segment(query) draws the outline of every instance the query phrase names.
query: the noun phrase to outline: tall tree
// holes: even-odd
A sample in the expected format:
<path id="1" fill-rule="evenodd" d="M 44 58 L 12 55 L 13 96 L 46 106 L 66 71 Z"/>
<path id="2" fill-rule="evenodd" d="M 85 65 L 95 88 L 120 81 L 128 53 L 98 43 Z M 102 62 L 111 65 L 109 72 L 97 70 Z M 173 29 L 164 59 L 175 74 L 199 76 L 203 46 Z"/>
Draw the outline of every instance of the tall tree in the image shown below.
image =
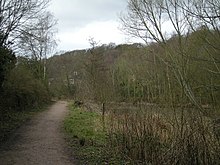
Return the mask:
<path id="1" fill-rule="evenodd" d="M 1 49 L 0 58 L 0 73 L 1 71 L 0 77 L 1 81 L 0 83 L 0 87 L 2 87 L 3 80 L 5 79 L 6 71 L 11 67 L 7 67 L 10 65 L 15 63 L 15 56 L 12 52 L 11 50 L 16 48 L 18 44 L 17 43 L 18 36 L 20 36 L 25 30 L 26 25 L 31 24 L 33 23 L 36 18 L 38 18 L 39 14 L 44 10 L 49 2 L 49 0 L 0 0 L 0 51 Z"/>
<path id="2" fill-rule="evenodd" d="M 1 0 L 0 3 L 0 29 L 1 33 L 0 42 L 0 46 L 7 45 L 9 45 L 14 42 L 19 35 L 24 29 L 25 25 L 29 24 L 30 23 L 35 19 L 38 17 L 39 13 L 45 9 L 49 1 L 50 0 Z"/>
<path id="3" fill-rule="evenodd" d="M 38 73 L 37 73 L 39 78 L 45 79 L 46 73 L 46 62 L 47 56 L 51 54 L 56 46 L 56 42 L 55 37 L 56 29 L 54 28 L 57 23 L 52 14 L 48 12 L 44 13 L 41 14 L 39 18 L 36 19 L 36 22 L 25 27 L 24 31 L 21 34 L 19 38 L 19 49 L 22 54 L 24 54 L 30 58 L 34 61 L 40 63 L 40 64 L 37 69 Z"/>
<path id="4" fill-rule="evenodd" d="M 193 25 L 193 21 L 200 20 L 200 25 L 205 24 L 214 31 L 218 32 L 219 22 L 219 2 L 215 2 L 215 0 L 202 1 L 194 1 L 172 0 L 129 0 L 128 9 L 127 14 L 121 17 L 122 22 L 123 24 L 124 30 L 130 34 L 143 39 L 147 43 L 155 41 L 162 47 L 165 53 L 163 58 L 161 55 L 160 58 L 167 66 L 166 70 L 167 74 L 167 81 L 171 82 L 170 81 L 170 74 L 174 75 L 176 80 L 181 88 L 181 93 L 182 97 L 186 96 L 192 103 L 201 109 L 192 87 L 192 82 L 189 81 L 189 75 L 192 65 L 189 65 L 190 59 L 190 51 L 187 46 L 189 45 L 189 35 L 193 29 L 199 27 Z M 173 32 L 167 31 L 167 23 L 172 31 Z M 169 39 L 169 34 L 173 34 L 172 39 Z M 170 44 L 170 42 L 175 42 L 175 44 Z M 216 65 L 216 62 L 213 63 Z"/>

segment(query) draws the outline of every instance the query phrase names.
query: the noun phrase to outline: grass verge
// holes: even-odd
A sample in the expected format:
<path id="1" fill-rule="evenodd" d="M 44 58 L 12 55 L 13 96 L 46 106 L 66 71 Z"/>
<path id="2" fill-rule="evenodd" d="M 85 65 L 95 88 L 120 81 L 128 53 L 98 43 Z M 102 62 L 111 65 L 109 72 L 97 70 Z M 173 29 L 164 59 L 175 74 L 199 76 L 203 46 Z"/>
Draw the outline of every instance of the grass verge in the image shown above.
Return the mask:
<path id="1" fill-rule="evenodd" d="M 69 138 L 68 138 L 74 158 L 77 162 L 77 164 L 83 164 L 83 165 L 87 164 L 91 165 L 100 164 L 98 165 L 107 164 L 121 164 L 118 159 L 111 150 L 108 149 L 106 143 L 107 145 L 107 134 L 103 128 L 102 125 L 102 121 L 101 114 L 94 112 L 87 111 L 82 108 L 77 107 L 72 105 L 69 106 L 70 112 L 67 118 L 65 119 L 64 124 L 65 131 L 67 132 Z"/>

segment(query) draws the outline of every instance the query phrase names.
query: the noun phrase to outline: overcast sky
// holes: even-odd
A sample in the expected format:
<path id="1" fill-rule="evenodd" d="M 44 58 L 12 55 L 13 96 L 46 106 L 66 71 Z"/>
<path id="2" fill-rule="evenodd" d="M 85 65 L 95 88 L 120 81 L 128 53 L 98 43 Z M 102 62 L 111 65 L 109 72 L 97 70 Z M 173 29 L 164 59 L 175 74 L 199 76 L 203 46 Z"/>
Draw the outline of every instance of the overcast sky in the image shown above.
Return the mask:
<path id="1" fill-rule="evenodd" d="M 132 41 L 129 37 L 124 34 L 119 30 L 120 22 L 118 17 L 120 13 L 126 10 L 127 0 L 51 0 L 51 4 L 49 9 L 58 21 L 57 27 L 58 31 L 57 38 L 59 39 L 58 46 L 57 50 L 66 50 L 64 51 L 79 49 L 89 48 L 90 46 L 88 40 L 91 37 L 101 44 L 107 44 L 113 42 L 117 44 L 126 43 Z"/>

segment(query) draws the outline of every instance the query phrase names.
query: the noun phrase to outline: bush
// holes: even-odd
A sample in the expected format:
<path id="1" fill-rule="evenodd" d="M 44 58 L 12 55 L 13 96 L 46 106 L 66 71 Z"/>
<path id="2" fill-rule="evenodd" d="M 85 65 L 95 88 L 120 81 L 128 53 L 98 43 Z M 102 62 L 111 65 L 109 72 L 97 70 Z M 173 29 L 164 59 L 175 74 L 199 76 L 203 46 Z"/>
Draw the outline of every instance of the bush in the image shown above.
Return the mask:
<path id="1" fill-rule="evenodd" d="M 49 95 L 46 88 L 40 80 L 37 80 L 29 70 L 23 66 L 18 66 L 12 70 L 9 75 L 8 75 L 3 87 L 4 91 L 4 107 L 9 107 L 9 109 L 18 110 L 25 110 L 28 108 L 35 107 L 39 107 L 40 105 L 45 103 L 49 101 Z"/>
<path id="2" fill-rule="evenodd" d="M 2 91 L 2 85 L 8 72 L 14 67 L 16 62 L 16 58 L 13 52 L 5 47 L 0 46 L 0 94 Z"/>

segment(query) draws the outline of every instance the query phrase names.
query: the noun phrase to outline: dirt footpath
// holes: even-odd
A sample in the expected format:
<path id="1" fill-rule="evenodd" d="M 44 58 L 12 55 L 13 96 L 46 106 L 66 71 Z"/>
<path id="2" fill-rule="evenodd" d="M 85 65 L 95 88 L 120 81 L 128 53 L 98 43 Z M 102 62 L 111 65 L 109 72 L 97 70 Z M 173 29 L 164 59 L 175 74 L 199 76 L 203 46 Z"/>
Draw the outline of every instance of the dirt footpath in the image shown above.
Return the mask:
<path id="1" fill-rule="evenodd" d="M 0 148 L 0 164 L 3 165 L 69 165 L 74 164 L 68 155 L 68 151 L 67 146 L 65 143 L 64 135 L 62 131 L 62 122 L 64 118 L 67 113 L 67 103 L 63 101 L 59 101 L 49 108 L 49 110 L 42 112 L 16 131 L 6 144 Z"/>

